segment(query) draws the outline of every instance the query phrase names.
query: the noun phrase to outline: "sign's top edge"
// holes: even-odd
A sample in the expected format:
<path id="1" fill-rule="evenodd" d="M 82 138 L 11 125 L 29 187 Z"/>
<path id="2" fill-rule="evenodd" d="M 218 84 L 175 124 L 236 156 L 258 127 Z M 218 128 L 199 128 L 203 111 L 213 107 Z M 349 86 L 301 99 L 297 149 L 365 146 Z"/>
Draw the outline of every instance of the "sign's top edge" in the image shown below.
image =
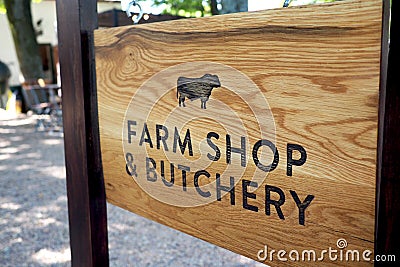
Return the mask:
<path id="1" fill-rule="evenodd" d="M 298 18 L 298 12 L 304 12 L 304 22 L 310 16 L 317 13 L 331 16 L 337 13 L 337 7 L 345 5 L 354 8 L 355 2 L 359 8 L 367 8 L 372 6 L 376 6 L 376 2 L 382 2 L 382 0 L 347 0 L 345 1 L 341 1 L 308 5 L 293 6 L 285 8 L 278 8 L 265 10 L 244 12 L 226 14 L 196 18 L 190 18 L 149 23 L 123 26 L 117 27 L 96 29 L 95 32 L 108 32 L 111 34 L 117 34 L 121 31 L 140 29 L 151 29 L 160 30 L 160 27 L 173 29 L 177 26 L 186 26 L 191 28 L 195 25 L 222 22 L 220 27 L 231 28 L 233 24 L 240 21 L 241 24 L 250 23 L 256 23 L 261 21 L 273 24 L 281 24 L 285 22 L 289 22 L 292 16 L 297 17 L 296 23 L 299 23 Z"/>

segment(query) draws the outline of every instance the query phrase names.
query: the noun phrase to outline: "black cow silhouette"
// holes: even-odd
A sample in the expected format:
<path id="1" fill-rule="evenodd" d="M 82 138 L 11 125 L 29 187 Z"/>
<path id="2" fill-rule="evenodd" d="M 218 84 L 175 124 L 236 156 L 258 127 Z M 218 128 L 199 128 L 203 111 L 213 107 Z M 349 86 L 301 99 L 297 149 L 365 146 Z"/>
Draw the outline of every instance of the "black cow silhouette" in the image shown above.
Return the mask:
<path id="1" fill-rule="evenodd" d="M 186 97 L 192 101 L 196 99 L 200 98 L 201 102 L 201 108 L 206 110 L 206 104 L 211 94 L 212 89 L 217 87 L 221 87 L 219 79 L 217 75 L 206 74 L 199 78 L 193 78 L 179 77 L 177 81 L 177 98 L 179 98 L 179 106 L 186 107 L 184 102 Z"/>

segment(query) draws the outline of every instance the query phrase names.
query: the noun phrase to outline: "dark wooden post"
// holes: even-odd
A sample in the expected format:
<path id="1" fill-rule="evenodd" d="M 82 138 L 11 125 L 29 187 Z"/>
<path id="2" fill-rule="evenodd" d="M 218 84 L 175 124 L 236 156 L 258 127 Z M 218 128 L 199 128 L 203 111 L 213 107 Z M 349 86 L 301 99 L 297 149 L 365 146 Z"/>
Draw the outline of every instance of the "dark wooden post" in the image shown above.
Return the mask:
<path id="1" fill-rule="evenodd" d="M 109 266 L 106 206 L 105 192 L 102 168 L 98 128 L 97 101 L 93 35 L 93 31 L 97 26 L 97 0 L 56 0 L 57 11 L 59 50 L 63 99 L 63 111 L 68 200 L 71 251 L 72 255 L 72 266 Z"/>
<path id="2" fill-rule="evenodd" d="M 387 77 L 386 82 L 382 81 L 380 101 L 380 112 L 378 148 L 377 185 L 377 204 L 376 221 L 375 244 L 375 254 L 396 254 L 396 261 L 400 256 L 400 156 L 400 143 L 399 139 L 400 135 L 400 59 L 400 5 L 399 1 L 392 1 L 389 57 L 386 65 L 385 58 L 383 56 L 383 73 L 385 73 L 387 67 Z M 385 1 L 386 9 L 388 10 L 389 1 Z M 386 263 L 374 262 L 378 265 L 385 265 Z"/>

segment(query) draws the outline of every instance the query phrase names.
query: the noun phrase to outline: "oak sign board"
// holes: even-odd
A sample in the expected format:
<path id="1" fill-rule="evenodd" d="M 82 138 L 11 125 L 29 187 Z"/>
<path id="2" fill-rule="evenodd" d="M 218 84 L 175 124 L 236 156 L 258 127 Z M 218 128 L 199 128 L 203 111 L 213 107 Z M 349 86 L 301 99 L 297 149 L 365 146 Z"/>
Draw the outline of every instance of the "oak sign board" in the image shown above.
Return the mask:
<path id="1" fill-rule="evenodd" d="M 260 250 L 316 250 L 318 256 L 323 249 L 374 251 L 376 164 L 382 22 L 382 0 L 352 0 L 337 3 L 263 11 L 96 30 L 95 42 L 100 138 L 107 200 L 115 205 L 256 260 L 260 259 Z M 341 264 L 325 257 L 326 266 Z M 291 262 L 291 265 L 303 266 L 314 262 Z M 261 260 L 271 265 L 276 265 L 276 261 Z M 360 265 L 372 263 L 361 260 Z M 346 243 L 341 248 L 338 240 Z"/>

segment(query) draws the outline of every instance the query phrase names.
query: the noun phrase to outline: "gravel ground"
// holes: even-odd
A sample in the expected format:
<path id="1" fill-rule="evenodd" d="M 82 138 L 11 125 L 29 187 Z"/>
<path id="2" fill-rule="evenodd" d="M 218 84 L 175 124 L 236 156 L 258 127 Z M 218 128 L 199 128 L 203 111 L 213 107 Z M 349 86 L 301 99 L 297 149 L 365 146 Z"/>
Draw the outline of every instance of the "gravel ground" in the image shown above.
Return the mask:
<path id="1" fill-rule="evenodd" d="M 27 117 L 11 118 L 0 111 L 0 266 L 70 266 L 70 257 L 66 190 L 63 139 L 60 134 L 43 131 L 36 131 L 35 126 L 35 117 Z M 110 266 L 244 266 L 266 266 L 249 259 L 146 219 L 121 209 L 112 205 L 108 205 L 109 248 L 110 258 Z"/>

